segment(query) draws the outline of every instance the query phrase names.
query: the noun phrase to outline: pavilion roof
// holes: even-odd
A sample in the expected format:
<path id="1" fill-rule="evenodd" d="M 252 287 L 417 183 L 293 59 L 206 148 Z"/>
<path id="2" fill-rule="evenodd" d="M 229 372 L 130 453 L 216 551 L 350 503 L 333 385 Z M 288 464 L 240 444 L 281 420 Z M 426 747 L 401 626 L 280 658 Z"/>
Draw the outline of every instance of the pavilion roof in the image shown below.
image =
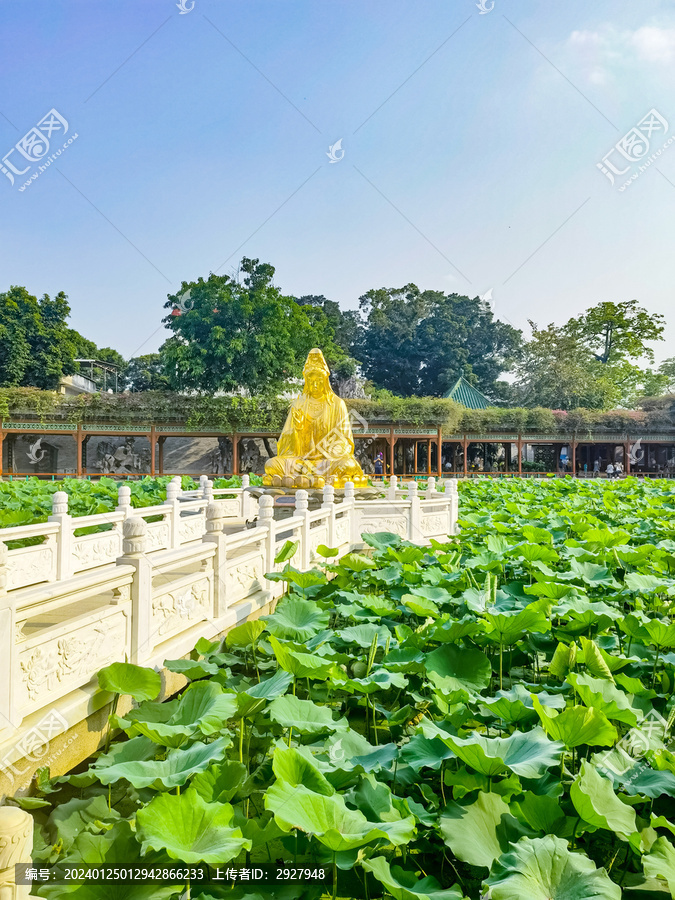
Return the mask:
<path id="1" fill-rule="evenodd" d="M 453 400 L 469 409 L 486 409 L 491 405 L 487 398 L 464 378 L 464 376 L 461 376 L 454 385 L 443 397 Z"/>

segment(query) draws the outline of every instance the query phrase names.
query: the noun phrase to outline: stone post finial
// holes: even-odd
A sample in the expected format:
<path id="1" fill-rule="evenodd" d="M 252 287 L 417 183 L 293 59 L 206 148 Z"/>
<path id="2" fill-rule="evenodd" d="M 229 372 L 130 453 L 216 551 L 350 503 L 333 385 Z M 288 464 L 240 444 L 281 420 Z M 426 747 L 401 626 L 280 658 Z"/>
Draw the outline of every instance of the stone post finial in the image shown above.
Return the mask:
<path id="1" fill-rule="evenodd" d="M 344 485 L 344 497 L 345 501 L 353 500 L 355 496 L 355 488 L 353 482 L 347 481 Z"/>
<path id="2" fill-rule="evenodd" d="M 260 520 L 268 521 L 273 519 L 274 513 L 274 500 L 272 496 L 268 495 L 261 495 L 259 502 L 259 507 L 258 516 Z"/>
<path id="3" fill-rule="evenodd" d="M 323 490 L 322 499 L 322 506 L 327 507 L 333 505 L 335 501 L 335 493 L 333 485 L 326 485 Z"/>
<path id="4" fill-rule="evenodd" d="M 250 476 L 247 474 L 245 474 L 241 476 L 242 484 L 242 489 L 244 489 L 250 486 Z"/>
<path id="5" fill-rule="evenodd" d="M 128 510 L 131 505 L 131 488 L 127 485 L 121 485 L 118 490 L 118 508 L 120 508 Z"/>
<path id="6" fill-rule="evenodd" d="M 177 500 L 181 489 L 180 485 L 176 484 L 175 480 L 173 480 L 167 484 L 166 493 L 166 498 L 167 502 L 172 502 Z"/>
<path id="7" fill-rule="evenodd" d="M 213 480 L 207 479 L 203 487 L 203 493 L 204 497 L 209 503 L 213 500 L 214 492 Z"/>
<path id="8" fill-rule="evenodd" d="M 296 513 L 303 513 L 307 512 L 308 508 L 308 493 L 305 489 L 301 489 L 296 492 L 295 499 L 295 509 Z"/>
<path id="9" fill-rule="evenodd" d="M 52 515 L 68 515 L 68 509 L 69 495 L 64 491 L 56 491 L 52 497 Z"/>
<path id="10" fill-rule="evenodd" d="M 409 481 L 408 484 L 408 494 L 409 498 L 417 497 L 418 493 L 418 486 L 416 481 Z"/>
<path id="11" fill-rule="evenodd" d="M 147 524 L 141 517 L 132 517 L 125 520 L 123 524 L 123 554 L 135 556 L 144 554 L 146 552 L 147 530 Z"/>
<path id="12" fill-rule="evenodd" d="M 206 533 L 219 533 L 223 531 L 226 518 L 226 507 L 224 501 L 211 501 L 207 507 L 206 512 Z"/>
<path id="13" fill-rule="evenodd" d="M 435 476 L 429 476 L 427 482 L 426 492 L 428 496 L 429 495 L 435 493 L 436 489 L 435 480 Z"/>

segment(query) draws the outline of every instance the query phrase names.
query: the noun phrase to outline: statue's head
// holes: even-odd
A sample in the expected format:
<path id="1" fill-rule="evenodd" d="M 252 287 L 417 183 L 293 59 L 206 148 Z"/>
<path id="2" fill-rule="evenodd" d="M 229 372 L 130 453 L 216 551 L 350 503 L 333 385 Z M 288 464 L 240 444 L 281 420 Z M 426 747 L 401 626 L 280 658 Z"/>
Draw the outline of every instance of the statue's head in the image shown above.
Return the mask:
<path id="1" fill-rule="evenodd" d="M 309 352 L 303 371 L 304 381 L 304 392 L 309 394 L 313 399 L 322 399 L 333 393 L 330 385 L 329 378 L 330 372 L 321 350 L 316 347 Z"/>

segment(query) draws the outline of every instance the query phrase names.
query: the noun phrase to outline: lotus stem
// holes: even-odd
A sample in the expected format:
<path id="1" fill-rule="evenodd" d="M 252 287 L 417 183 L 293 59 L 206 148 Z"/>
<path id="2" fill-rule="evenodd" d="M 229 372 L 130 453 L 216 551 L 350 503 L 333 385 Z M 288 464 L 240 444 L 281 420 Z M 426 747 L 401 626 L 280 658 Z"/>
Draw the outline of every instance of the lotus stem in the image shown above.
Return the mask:
<path id="1" fill-rule="evenodd" d="M 244 725 L 244 716 L 242 716 L 240 722 L 239 745 L 239 760 L 243 765 L 243 747 Z"/>
<path id="2" fill-rule="evenodd" d="M 656 655 L 652 672 L 652 688 L 654 687 L 656 676 L 656 671 L 660 655 L 660 648 L 657 647 Z"/>

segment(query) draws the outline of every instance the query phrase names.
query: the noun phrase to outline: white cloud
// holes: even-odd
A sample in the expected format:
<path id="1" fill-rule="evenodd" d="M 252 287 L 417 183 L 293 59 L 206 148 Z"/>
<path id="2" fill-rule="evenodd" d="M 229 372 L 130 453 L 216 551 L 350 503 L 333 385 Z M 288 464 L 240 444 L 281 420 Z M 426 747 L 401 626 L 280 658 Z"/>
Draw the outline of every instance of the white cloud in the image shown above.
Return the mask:
<path id="1" fill-rule="evenodd" d="M 631 42 L 640 57 L 645 60 L 669 64 L 675 59 L 675 28 L 668 29 L 649 26 L 643 26 L 631 35 Z"/>
<path id="2" fill-rule="evenodd" d="M 668 66 L 675 62 L 675 28 L 660 27 L 655 25 L 643 26 L 635 30 L 619 30 L 612 25 L 608 25 L 596 30 L 576 30 L 571 33 L 567 42 L 567 47 L 575 61 L 590 83 L 602 85 L 609 81 L 615 69 L 637 64 L 652 63 L 661 66 Z"/>

